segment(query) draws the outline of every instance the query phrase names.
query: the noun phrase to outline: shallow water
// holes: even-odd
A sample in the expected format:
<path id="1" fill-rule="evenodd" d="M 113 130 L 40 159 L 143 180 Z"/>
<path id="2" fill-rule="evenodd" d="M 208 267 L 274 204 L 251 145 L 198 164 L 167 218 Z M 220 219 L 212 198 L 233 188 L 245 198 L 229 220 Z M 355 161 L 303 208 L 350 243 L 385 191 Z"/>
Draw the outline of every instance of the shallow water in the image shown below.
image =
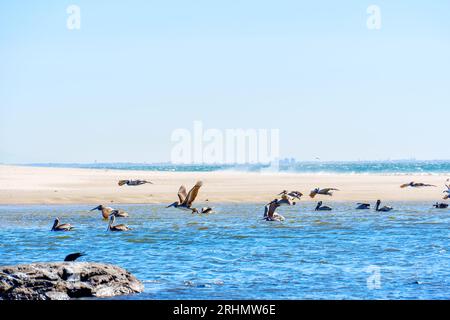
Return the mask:
<path id="1" fill-rule="evenodd" d="M 0 206 L 0 265 L 62 260 L 68 253 L 82 251 L 89 255 L 81 260 L 111 263 L 126 268 L 144 282 L 145 293 L 123 297 L 119 299 L 450 299 L 450 257 L 449 253 L 450 225 L 450 209 L 431 209 L 430 203 L 389 203 L 397 209 L 388 213 L 377 213 L 372 210 L 355 210 L 352 203 L 333 203 L 334 212 L 313 212 L 314 204 L 304 202 L 292 207 L 282 207 L 277 211 L 287 219 L 283 222 L 267 222 L 261 219 L 263 211 L 261 204 L 215 204 L 216 213 L 200 216 L 173 209 L 166 209 L 161 205 L 122 205 L 130 214 L 129 218 L 118 219 L 118 223 L 127 223 L 134 230 L 122 233 L 106 232 L 107 222 L 102 221 L 99 212 L 87 212 L 92 206 Z M 77 228 L 72 232 L 49 232 L 55 216 L 60 217 L 62 223 L 70 223 Z M 371 282 L 377 275 L 369 271 L 379 268 L 380 282 Z"/>

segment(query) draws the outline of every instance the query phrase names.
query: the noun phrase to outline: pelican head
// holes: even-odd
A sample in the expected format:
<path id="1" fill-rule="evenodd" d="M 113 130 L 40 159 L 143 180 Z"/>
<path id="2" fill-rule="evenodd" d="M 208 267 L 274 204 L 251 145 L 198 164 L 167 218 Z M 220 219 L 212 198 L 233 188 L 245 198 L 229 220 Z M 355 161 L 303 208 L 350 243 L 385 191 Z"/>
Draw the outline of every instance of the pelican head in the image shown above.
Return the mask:
<path id="1" fill-rule="evenodd" d="M 315 209 L 316 210 L 318 210 L 322 205 L 322 201 L 319 201 L 317 204 L 317 205 Z"/>
<path id="2" fill-rule="evenodd" d="M 111 228 L 111 227 L 115 221 L 115 215 L 111 215 L 109 223 L 106 231 L 110 230 Z"/>
<path id="3" fill-rule="evenodd" d="M 54 221 L 54 223 L 51 230 L 53 231 L 58 226 L 59 222 L 59 218 L 57 217 Z"/>

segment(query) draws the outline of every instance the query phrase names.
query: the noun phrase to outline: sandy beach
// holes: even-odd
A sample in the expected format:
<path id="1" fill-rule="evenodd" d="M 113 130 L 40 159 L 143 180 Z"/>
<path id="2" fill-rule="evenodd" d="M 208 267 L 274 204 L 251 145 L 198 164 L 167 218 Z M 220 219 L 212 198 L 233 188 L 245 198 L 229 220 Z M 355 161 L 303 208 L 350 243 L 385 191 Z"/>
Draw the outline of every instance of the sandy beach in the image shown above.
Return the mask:
<path id="1" fill-rule="evenodd" d="M 179 185 L 184 184 L 189 188 L 198 180 L 205 182 L 199 194 L 198 201 L 221 202 L 225 203 L 240 202 L 254 203 L 265 202 L 274 198 L 282 189 L 297 190 L 305 194 L 301 201 L 317 201 L 317 197 L 311 200 L 308 195 L 310 190 L 316 187 L 334 187 L 339 189 L 332 197 L 326 196 L 318 197 L 327 201 L 372 201 L 379 199 L 386 201 L 442 201 L 445 180 L 449 177 L 442 175 L 415 176 L 411 175 L 362 175 L 326 174 L 257 173 L 227 172 L 166 172 L 64 168 L 56 168 L 0 165 L 0 204 L 92 204 L 125 203 L 129 204 L 166 203 L 177 200 L 176 195 Z M 134 187 L 117 185 L 118 179 L 147 179 L 155 183 Z M 411 181 L 422 182 L 438 185 L 435 187 L 402 189 L 398 186 Z"/>

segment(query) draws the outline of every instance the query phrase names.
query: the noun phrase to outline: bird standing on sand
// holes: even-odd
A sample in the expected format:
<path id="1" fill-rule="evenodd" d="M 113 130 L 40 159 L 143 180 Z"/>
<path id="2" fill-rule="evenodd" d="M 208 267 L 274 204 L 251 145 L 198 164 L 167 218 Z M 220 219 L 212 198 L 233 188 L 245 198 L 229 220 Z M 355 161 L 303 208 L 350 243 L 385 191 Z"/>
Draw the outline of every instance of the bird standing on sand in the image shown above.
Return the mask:
<path id="1" fill-rule="evenodd" d="M 150 181 L 144 180 L 119 180 L 118 185 L 121 186 L 125 185 L 125 184 L 129 186 L 137 186 L 145 184 L 154 184 Z"/>
<path id="2" fill-rule="evenodd" d="M 113 225 L 113 224 L 115 221 L 115 215 L 111 215 L 107 230 L 108 231 L 127 231 L 131 230 L 127 225 L 123 224 Z"/>
<path id="3" fill-rule="evenodd" d="M 380 209 L 381 200 L 377 200 L 376 204 L 376 208 L 375 210 L 379 212 L 387 212 L 393 210 L 393 208 L 389 206 L 385 206 L 381 208 Z"/>
<path id="4" fill-rule="evenodd" d="M 318 188 L 316 188 L 310 192 L 310 197 L 313 198 L 318 194 L 321 195 L 326 195 L 331 196 L 334 194 L 330 191 L 339 191 L 339 189 L 333 188 L 326 188 L 322 189 Z"/>
<path id="5" fill-rule="evenodd" d="M 56 218 L 52 227 L 51 231 L 70 231 L 74 229 L 74 227 L 69 224 L 60 224 L 59 222 L 59 218 Z"/>
<path id="6" fill-rule="evenodd" d="M 120 209 L 117 210 L 110 207 L 102 206 L 104 205 L 100 205 L 90 210 L 91 211 L 97 210 L 101 211 L 103 219 L 106 220 L 112 215 L 114 215 L 117 217 L 129 217 L 128 213 Z"/>
<path id="7" fill-rule="evenodd" d="M 74 261 L 80 257 L 83 256 L 87 255 L 83 253 L 73 253 L 68 255 L 67 255 L 64 260 L 65 262 Z"/>
<path id="8" fill-rule="evenodd" d="M 265 209 L 263 218 L 267 221 L 284 221 L 285 219 L 284 217 L 275 212 L 276 210 L 280 205 L 278 199 L 274 199 L 273 201 L 266 205 L 265 204 Z"/>
<path id="9" fill-rule="evenodd" d="M 168 206 L 166 208 L 173 207 L 183 210 L 190 211 L 193 213 L 198 213 L 198 210 L 195 208 L 191 208 L 192 204 L 197 196 L 200 188 L 202 186 L 202 182 L 198 181 L 195 185 L 196 186 L 192 187 L 188 194 L 186 191 L 186 187 L 184 185 L 180 186 L 179 190 L 177 196 L 178 194 L 179 201 L 177 201 Z"/>
<path id="10" fill-rule="evenodd" d="M 439 203 L 435 202 L 437 203 L 433 205 L 434 208 L 443 209 L 448 208 L 448 204 L 444 203 Z"/>
<path id="11" fill-rule="evenodd" d="M 370 204 L 368 203 L 357 203 L 358 206 L 355 208 L 359 210 L 370 209 Z"/>
<path id="12" fill-rule="evenodd" d="M 331 207 L 327 206 L 322 206 L 322 201 L 319 201 L 317 204 L 316 209 L 315 207 L 315 211 L 331 211 L 332 209 Z"/>
<path id="13" fill-rule="evenodd" d="M 399 187 L 401 188 L 412 187 L 416 188 L 421 187 L 437 187 L 434 185 L 422 183 L 417 183 L 413 181 L 412 182 L 405 184 L 403 184 Z"/>

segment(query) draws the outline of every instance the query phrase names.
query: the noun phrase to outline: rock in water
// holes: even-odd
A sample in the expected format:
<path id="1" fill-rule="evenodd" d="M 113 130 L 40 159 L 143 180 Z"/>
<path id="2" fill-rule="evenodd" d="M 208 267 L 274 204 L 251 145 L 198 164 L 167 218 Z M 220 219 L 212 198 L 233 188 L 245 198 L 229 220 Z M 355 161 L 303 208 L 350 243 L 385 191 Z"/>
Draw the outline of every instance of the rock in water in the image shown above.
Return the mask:
<path id="1" fill-rule="evenodd" d="M 137 278 L 127 271 L 114 265 L 97 263 L 81 262 L 58 262 L 56 263 L 38 263 L 10 266 L 0 266 L 0 299 L 11 300 L 63 300 L 72 298 L 91 297 L 108 297 L 143 292 L 143 285 Z"/>

